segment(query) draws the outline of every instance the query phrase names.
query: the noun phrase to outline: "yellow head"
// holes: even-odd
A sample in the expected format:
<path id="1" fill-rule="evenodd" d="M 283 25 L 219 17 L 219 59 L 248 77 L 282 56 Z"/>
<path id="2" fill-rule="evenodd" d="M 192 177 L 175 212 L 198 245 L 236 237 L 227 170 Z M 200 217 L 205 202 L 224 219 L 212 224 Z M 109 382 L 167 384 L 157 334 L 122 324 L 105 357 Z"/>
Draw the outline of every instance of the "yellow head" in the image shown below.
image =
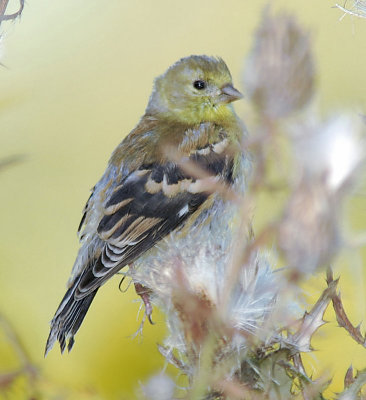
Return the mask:
<path id="1" fill-rule="evenodd" d="M 197 124 L 201 122 L 219 122 L 233 116 L 233 111 L 230 103 L 242 97 L 241 93 L 233 87 L 231 75 L 225 63 L 222 59 L 201 55 L 203 56 L 191 56 L 181 59 L 173 65 L 162 75 L 156 78 L 153 91 L 146 110 L 146 114 L 190 124 Z"/>

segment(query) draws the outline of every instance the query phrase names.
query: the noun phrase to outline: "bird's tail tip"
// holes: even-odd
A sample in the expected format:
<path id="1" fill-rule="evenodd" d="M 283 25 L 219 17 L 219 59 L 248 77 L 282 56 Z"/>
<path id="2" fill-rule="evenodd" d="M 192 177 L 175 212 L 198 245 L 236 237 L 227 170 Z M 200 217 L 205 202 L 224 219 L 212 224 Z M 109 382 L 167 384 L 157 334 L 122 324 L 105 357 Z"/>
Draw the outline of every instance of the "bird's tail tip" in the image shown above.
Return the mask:
<path id="1" fill-rule="evenodd" d="M 48 337 L 45 348 L 44 354 L 44 358 L 46 358 L 48 354 L 53 347 L 56 340 L 56 335 L 51 331 Z"/>
<path id="2" fill-rule="evenodd" d="M 44 355 L 46 357 L 49 352 L 53 347 L 56 341 L 59 341 L 61 353 L 62 355 L 66 347 L 69 353 L 73 347 L 75 341 L 74 336 L 78 330 L 93 300 L 97 290 L 95 290 L 84 297 L 79 299 L 75 298 L 74 294 L 78 283 L 78 280 L 70 287 L 66 293 L 51 323 L 50 333 L 46 343 Z"/>
<path id="3" fill-rule="evenodd" d="M 69 334 L 69 337 L 66 337 L 65 333 L 58 329 L 56 325 L 54 325 L 54 319 L 51 323 L 51 330 L 47 340 L 45 348 L 44 355 L 45 358 L 52 349 L 54 345 L 57 340 L 59 341 L 60 349 L 61 354 L 63 354 L 65 350 L 66 346 L 69 353 L 70 352 L 75 342 L 73 334 Z"/>

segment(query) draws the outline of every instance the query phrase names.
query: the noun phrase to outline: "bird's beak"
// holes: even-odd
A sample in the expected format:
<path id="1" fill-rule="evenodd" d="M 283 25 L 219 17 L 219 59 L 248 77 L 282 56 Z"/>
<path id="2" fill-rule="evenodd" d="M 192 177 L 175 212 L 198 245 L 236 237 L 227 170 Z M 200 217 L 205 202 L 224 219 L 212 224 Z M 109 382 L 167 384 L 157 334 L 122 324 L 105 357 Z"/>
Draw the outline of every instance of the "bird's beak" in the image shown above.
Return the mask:
<path id="1" fill-rule="evenodd" d="M 230 84 L 225 84 L 221 89 L 220 100 L 224 103 L 230 103 L 239 99 L 243 98 L 243 95 L 236 89 Z"/>

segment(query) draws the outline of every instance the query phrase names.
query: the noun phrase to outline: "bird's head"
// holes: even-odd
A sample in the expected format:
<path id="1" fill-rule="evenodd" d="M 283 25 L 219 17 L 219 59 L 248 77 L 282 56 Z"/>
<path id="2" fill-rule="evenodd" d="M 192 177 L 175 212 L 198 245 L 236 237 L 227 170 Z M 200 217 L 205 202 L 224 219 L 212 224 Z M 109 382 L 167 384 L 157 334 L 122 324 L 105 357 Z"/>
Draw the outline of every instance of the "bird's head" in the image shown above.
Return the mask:
<path id="1" fill-rule="evenodd" d="M 157 78 L 154 83 L 154 88 L 145 113 L 151 115 L 191 124 L 196 124 L 202 122 L 219 122 L 233 116 L 233 110 L 230 103 L 241 98 L 241 93 L 233 87 L 231 75 L 224 61 L 220 58 L 203 56 L 191 56 L 181 59 L 173 65 L 162 75 Z"/>

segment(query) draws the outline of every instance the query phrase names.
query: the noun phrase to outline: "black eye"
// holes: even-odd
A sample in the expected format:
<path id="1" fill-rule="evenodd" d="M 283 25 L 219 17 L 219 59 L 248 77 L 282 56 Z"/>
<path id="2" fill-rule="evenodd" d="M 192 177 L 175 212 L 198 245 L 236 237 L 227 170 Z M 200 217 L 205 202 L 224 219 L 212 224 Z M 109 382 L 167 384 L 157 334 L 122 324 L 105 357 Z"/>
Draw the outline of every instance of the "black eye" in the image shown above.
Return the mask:
<path id="1" fill-rule="evenodd" d="M 193 82 L 194 89 L 195 87 L 197 90 L 201 90 L 205 88 L 206 86 L 206 82 L 202 80 L 197 80 Z"/>

